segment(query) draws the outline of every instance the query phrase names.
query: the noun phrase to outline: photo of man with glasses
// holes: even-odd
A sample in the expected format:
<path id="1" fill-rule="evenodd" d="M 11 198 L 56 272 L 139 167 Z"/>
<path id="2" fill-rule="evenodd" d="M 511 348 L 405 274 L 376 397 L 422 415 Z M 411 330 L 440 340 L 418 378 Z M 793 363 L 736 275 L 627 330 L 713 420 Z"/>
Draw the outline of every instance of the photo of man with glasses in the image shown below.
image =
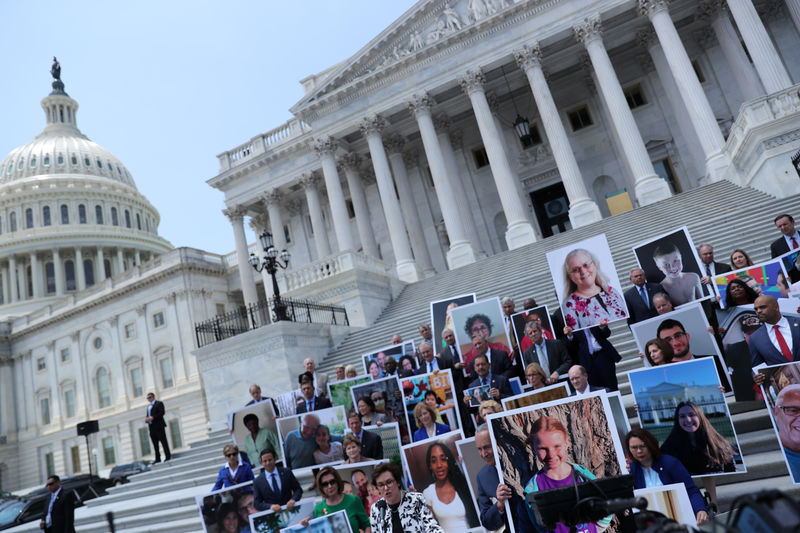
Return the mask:
<path id="1" fill-rule="evenodd" d="M 782 388 L 778 394 L 772 411 L 776 426 L 779 439 L 785 455 L 786 461 L 794 483 L 800 483 L 800 384 L 791 384 Z"/>

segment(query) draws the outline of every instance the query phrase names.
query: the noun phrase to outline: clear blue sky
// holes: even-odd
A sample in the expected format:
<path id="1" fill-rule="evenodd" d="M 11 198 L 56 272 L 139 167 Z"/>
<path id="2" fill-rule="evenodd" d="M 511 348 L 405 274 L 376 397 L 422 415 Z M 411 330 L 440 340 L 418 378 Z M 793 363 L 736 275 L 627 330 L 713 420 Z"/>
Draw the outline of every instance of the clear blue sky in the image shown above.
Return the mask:
<path id="1" fill-rule="evenodd" d="M 222 254 L 234 250 L 231 226 L 222 213 L 224 195 L 204 183 L 218 173 L 218 154 L 290 119 L 289 108 L 303 95 L 299 80 L 350 57 L 414 4 L 414 0 L 288 0 L 170 1 L 0 1 L 0 51 L 0 161 L 14 148 L 30 141 L 45 127 L 45 117 L 39 103 L 51 90 L 50 68 L 53 55 L 58 56 L 67 93 L 79 102 L 78 125 L 83 133 L 118 157 L 130 171 L 139 189 L 161 213 L 159 233 L 175 246 L 191 246 Z"/>

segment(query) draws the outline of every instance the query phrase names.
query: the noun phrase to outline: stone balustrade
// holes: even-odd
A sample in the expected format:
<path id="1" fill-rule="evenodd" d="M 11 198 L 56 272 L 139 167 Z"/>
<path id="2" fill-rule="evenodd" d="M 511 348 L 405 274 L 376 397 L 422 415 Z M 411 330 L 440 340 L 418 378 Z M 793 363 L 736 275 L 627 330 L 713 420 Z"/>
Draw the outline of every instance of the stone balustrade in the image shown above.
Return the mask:
<path id="1" fill-rule="evenodd" d="M 278 279 L 282 291 L 295 291 L 345 272 L 357 269 L 386 275 L 387 266 L 377 259 L 358 252 L 345 252 L 338 255 L 328 257 L 328 258 L 305 265 L 297 269 L 286 272 Z"/>
<path id="2" fill-rule="evenodd" d="M 311 131 L 311 127 L 295 117 L 285 123 L 265 133 L 259 135 L 240 145 L 217 156 L 220 163 L 220 172 L 233 168 L 239 164 L 259 154 L 263 154 L 275 147 Z"/>
<path id="3" fill-rule="evenodd" d="M 731 128 L 726 148 L 736 164 L 736 157 L 742 159 L 742 146 L 748 142 L 748 136 L 756 129 L 767 125 L 772 126 L 774 122 L 796 117 L 800 112 L 800 83 L 783 90 L 745 102 L 742 106 Z"/>

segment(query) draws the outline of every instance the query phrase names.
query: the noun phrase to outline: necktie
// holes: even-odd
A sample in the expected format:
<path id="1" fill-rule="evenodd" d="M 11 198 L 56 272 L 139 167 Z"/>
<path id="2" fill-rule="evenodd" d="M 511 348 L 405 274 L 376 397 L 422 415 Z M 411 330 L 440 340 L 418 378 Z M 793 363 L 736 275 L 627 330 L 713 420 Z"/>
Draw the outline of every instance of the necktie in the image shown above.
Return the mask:
<path id="1" fill-rule="evenodd" d="M 457 347 L 458 346 L 454 344 L 451 348 L 453 355 L 454 358 L 454 362 L 460 362 L 460 358 L 459 353 Z"/>
<path id="2" fill-rule="evenodd" d="M 481 382 L 483 382 L 480 384 L 484 386 L 487 385 L 487 379 L 488 378 L 485 377 L 481 378 Z"/>
<path id="3" fill-rule="evenodd" d="M 773 328 L 781 352 L 786 359 L 791 362 L 792 360 L 792 355 L 787 343 L 786 342 L 784 337 L 780 331 L 779 327 L 776 323 Z"/>
<path id="4" fill-rule="evenodd" d="M 536 345 L 537 354 L 539 361 L 540 366 L 541 366 L 545 373 L 549 377 L 550 373 L 549 368 L 549 363 L 546 356 L 545 356 L 543 348 L 543 344 L 541 345 Z"/>
<path id="5" fill-rule="evenodd" d="M 647 292 L 644 286 L 643 286 L 639 288 L 640 295 L 645 305 L 645 306 L 649 308 L 649 303 L 647 295 Z"/>
<path id="6" fill-rule="evenodd" d="M 306 401 L 307 405 L 307 412 L 312 412 L 313 410 L 313 401 L 309 400 Z"/>
<path id="7" fill-rule="evenodd" d="M 276 471 L 271 474 L 272 482 L 272 487 L 273 491 L 277 494 L 279 494 L 280 490 L 278 486 L 277 475 Z"/>
<path id="8" fill-rule="evenodd" d="M 432 372 L 433 370 L 433 366 L 431 362 L 428 362 L 428 373 Z"/>
<path id="9" fill-rule="evenodd" d="M 710 266 L 709 264 L 706 264 L 705 267 L 707 275 L 707 276 L 711 277 L 712 275 L 711 271 Z"/>

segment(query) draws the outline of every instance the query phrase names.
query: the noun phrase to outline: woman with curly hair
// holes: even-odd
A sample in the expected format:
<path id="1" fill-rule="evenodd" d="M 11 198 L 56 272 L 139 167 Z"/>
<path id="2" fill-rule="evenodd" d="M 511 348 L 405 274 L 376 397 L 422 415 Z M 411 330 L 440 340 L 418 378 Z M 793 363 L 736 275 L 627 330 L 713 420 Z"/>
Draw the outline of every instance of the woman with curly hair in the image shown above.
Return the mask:
<path id="1" fill-rule="evenodd" d="M 746 279 L 740 277 L 731 279 L 726 286 L 725 297 L 725 303 L 726 307 L 753 304 L 759 295 L 759 293 L 748 284 Z"/>
<path id="2" fill-rule="evenodd" d="M 426 503 L 431 509 L 435 518 L 446 532 L 465 532 L 480 525 L 471 497 L 467 481 L 458 464 L 455 457 L 448 447 L 441 443 L 430 444 L 426 456 L 426 465 L 433 478 L 434 482 L 423 490 L 422 494 Z"/>

